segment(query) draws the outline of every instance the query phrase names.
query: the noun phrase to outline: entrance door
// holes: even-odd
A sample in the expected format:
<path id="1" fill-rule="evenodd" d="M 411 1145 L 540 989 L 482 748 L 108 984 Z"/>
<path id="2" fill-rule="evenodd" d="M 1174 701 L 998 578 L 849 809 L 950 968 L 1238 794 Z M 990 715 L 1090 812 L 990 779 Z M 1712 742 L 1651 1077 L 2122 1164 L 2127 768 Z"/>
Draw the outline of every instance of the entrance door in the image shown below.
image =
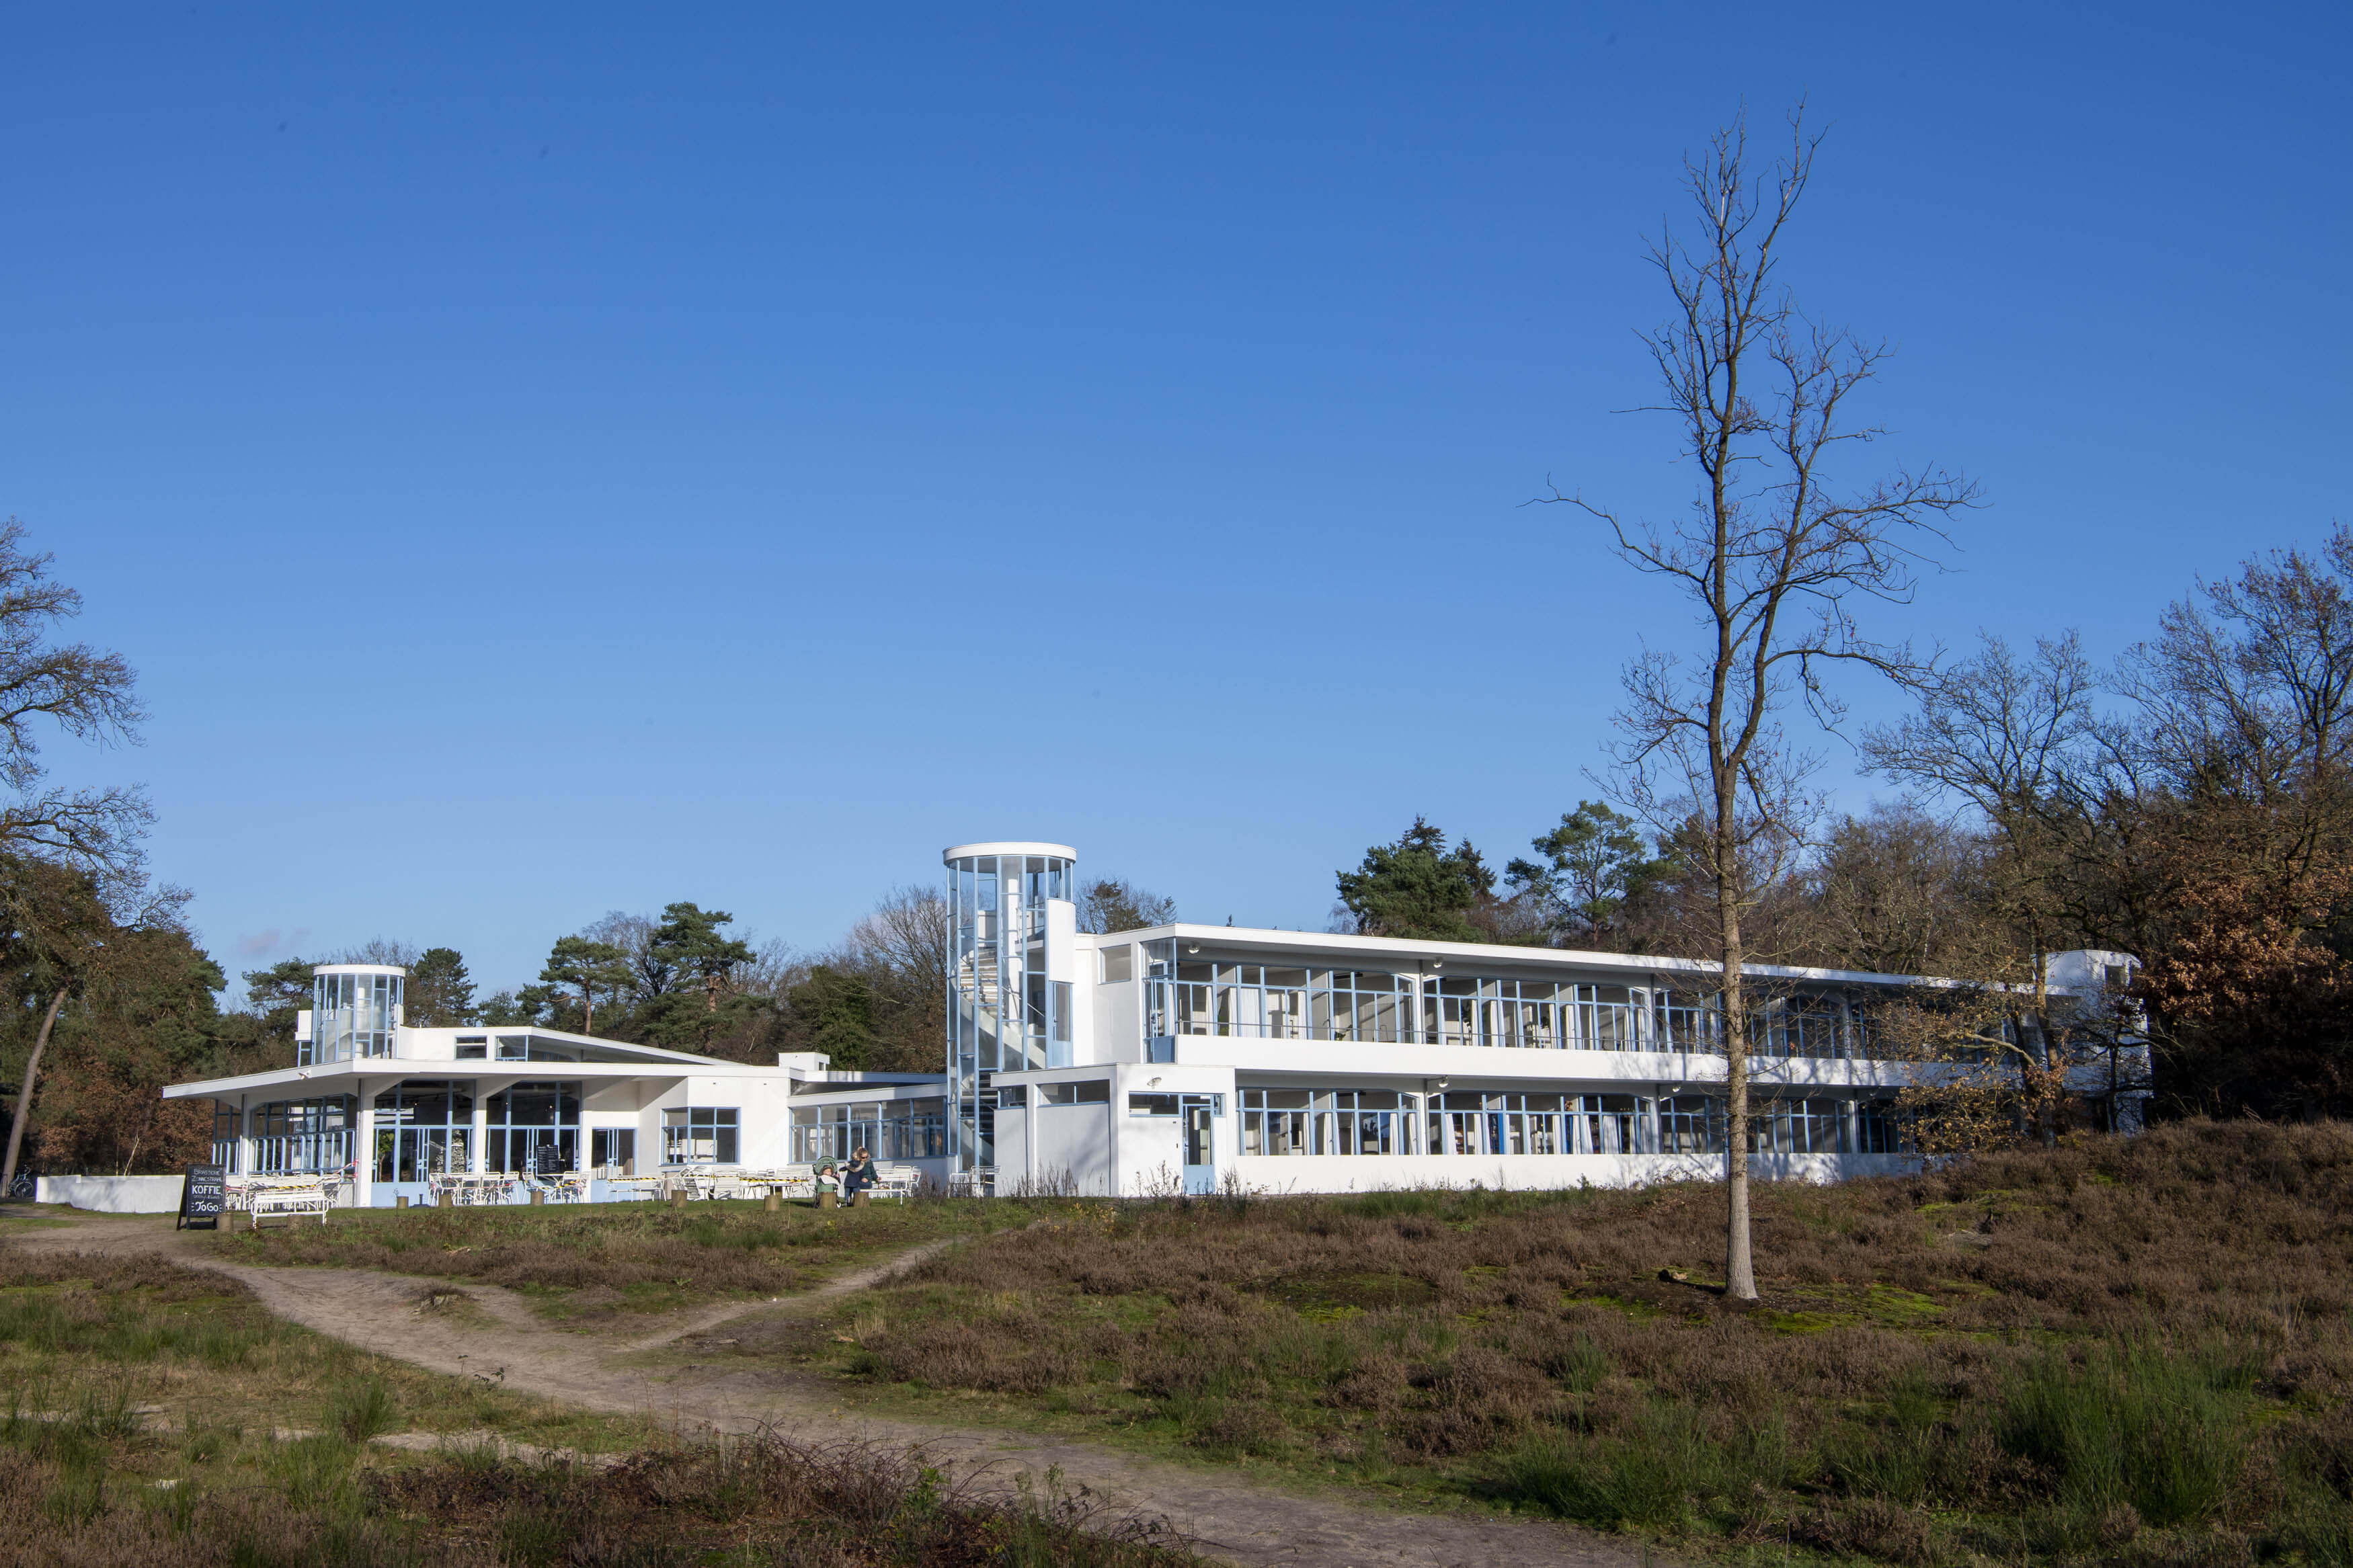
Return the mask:
<path id="1" fill-rule="evenodd" d="M 1184 1145 L 1184 1183 L 1187 1193 L 1205 1194 L 1213 1192 L 1216 1184 L 1213 1120 L 1216 1108 L 1212 1097 L 1204 1095 L 1185 1095 L 1181 1101 Z"/>

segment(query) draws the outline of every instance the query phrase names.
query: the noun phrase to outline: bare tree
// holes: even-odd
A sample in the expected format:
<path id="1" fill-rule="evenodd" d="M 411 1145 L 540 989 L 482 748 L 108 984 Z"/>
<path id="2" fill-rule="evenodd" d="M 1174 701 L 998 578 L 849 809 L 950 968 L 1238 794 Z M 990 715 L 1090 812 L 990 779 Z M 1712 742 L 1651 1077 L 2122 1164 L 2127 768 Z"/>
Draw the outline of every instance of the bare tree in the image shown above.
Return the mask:
<path id="1" fill-rule="evenodd" d="M 1783 730 L 1778 714 L 1794 696 L 1825 726 L 1843 711 L 1823 683 L 1831 666 L 1857 665 L 1909 681 L 1924 670 L 1906 646 L 1867 639 L 1853 616 L 1861 602 L 1908 603 L 1924 545 L 1944 541 L 1940 521 L 1973 499 L 1968 484 L 1942 471 L 1898 472 L 1856 489 L 1841 487 L 1831 471 L 1837 453 L 1882 433 L 1850 422 L 1846 404 L 1875 374 L 1888 350 L 1802 318 L 1778 282 L 1778 245 L 1808 184 L 1820 138 L 1804 132 L 1801 108 L 1790 116 L 1791 150 L 1767 173 L 1752 168 L 1744 121 L 1719 132 L 1684 172 L 1697 222 L 1689 243 L 1668 228 L 1650 252 L 1674 300 L 1668 322 L 1644 337 L 1663 383 L 1664 403 L 1700 481 L 1692 510 L 1667 523 L 1637 522 L 1556 490 L 1547 499 L 1578 506 L 1607 524 L 1620 559 L 1685 594 L 1706 638 L 1694 658 L 1648 647 L 1627 667 L 1609 785 L 1623 802 L 1679 844 L 1714 901 L 1728 1089 L 1726 1295 L 1754 1300 L 1746 1156 L 1748 1078 L 1742 915 L 1783 875 L 1820 807 L 1810 781 L 1817 764 Z"/>
<path id="2" fill-rule="evenodd" d="M 1173 922 L 1176 917 L 1174 899 L 1149 891 L 1123 879 L 1097 878 L 1082 889 L 1077 910 L 1077 928 L 1086 933 L 1100 934 L 1146 929 Z"/>
<path id="3" fill-rule="evenodd" d="M 1986 846 L 1975 830 L 1931 815 L 1908 800 L 1874 805 L 1862 817 L 1849 816 L 1827 831 L 1806 875 L 1809 895 L 1800 921 L 1803 962 L 1832 968 L 1908 974 L 1980 973 L 1989 943 L 1999 937 L 1985 917 Z"/>
<path id="4" fill-rule="evenodd" d="M 347 963 L 368 963 L 390 965 L 414 969 L 423 951 L 417 944 L 377 936 L 363 943 L 347 947 L 330 962 Z"/>
<path id="5" fill-rule="evenodd" d="M 2057 638 L 2039 640 L 2031 658 L 2020 658 L 2001 638 L 1986 634 L 1978 656 L 1952 668 L 1923 689 L 1919 711 L 1894 726 L 1867 731 L 1861 749 L 1873 766 L 1891 780 L 1966 804 L 1984 822 L 1997 850 L 1989 866 L 1988 892 L 1996 908 L 2024 941 L 2029 989 L 2027 1006 L 2011 1008 L 2011 1024 L 2028 1058 L 2045 1071 L 2053 1067 L 2047 960 L 2066 924 L 2071 883 L 2068 838 L 2089 816 L 2082 803 L 2086 781 L 2095 772 L 2090 751 L 2096 726 L 2091 700 L 2097 683 L 2073 631 Z M 2046 1140 L 2056 1133 L 2045 1116 Z"/>
<path id="6" fill-rule="evenodd" d="M 120 654 L 51 641 L 56 626 L 80 614 L 79 593 L 48 578 L 52 555 L 27 552 L 23 524 L 13 517 L 0 525 L 0 777 L 15 796 L 0 807 L 0 851 L 46 857 L 106 875 L 120 875 L 137 867 L 140 840 L 153 814 L 140 790 L 128 786 L 72 790 L 46 787 L 33 726 L 47 721 L 74 738 L 100 742 L 132 741 L 144 712 L 133 693 L 135 676 Z"/>
<path id="7" fill-rule="evenodd" d="M 852 927 L 838 953 L 829 962 L 835 968 L 861 979 L 871 999 L 872 1025 L 882 1053 L 878 1060 L 892 1070 L 904 1070 L 940 1060 L 943 1012 L 949 981 L 952 949 L 952 910 L 938 889 L 913 884 L 894 889 Z"/>
<path id="8" fill-rule="evenodd" d="M 2118 665 L 2117 687 L 2140 708 L 2133 747 L 2179 795 L 2207 795 L 2239 806 L 2264 830 L 2244 847 L 2269 871 L 2288 882 L 2353 835 L 2353 529 L 2335 528 L 2317 558 L 2295 549 L 2245 562 L 2237 579 L 2199 583 L 2196 595 L 2168 606 L 2156 638 L 2129 650 Z"/>

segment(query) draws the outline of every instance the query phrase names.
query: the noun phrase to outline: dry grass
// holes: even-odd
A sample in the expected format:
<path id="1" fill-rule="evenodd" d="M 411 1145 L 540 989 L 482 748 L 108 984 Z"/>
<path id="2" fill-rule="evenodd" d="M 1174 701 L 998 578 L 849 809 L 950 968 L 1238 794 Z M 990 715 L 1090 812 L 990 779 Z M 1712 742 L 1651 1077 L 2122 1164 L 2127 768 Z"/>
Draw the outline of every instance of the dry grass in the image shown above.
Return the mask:
<path id="1" fill-rule="evenodd" d="M 798 1341 L 797 1353 L 878 1384 L 985 1393 L 1004 1407 L 1363 1481 L 1451 1489 L 1729 1549 L 1763 1542 L 1910 1563 L 2002 1557 L 2204 1561 L 2254 1553 L 2318 1562 L 2353 1562 L 2353 1128 L 2168 1127 L 2141 1139 L 2003 1154 L 1928 1176 L 1759 1192 L 1756 1238 L 1766 1301 L 1746 1311 L 1719 1299 L 1721 1194 L 1708 1187 L 1582 1194 L 1402 1193 L 1345 1198 L 1077 1205 L 1060 1220 L 946 1254 Z"/>
<path id="2" fill-rule="evenodd" d="M 533 1402 L 364 1357 L 265 1315 L 239 1288 L 150 1258 L 22 1258 L 0 1249 L 0 1562 L 70 1568 L 660 1568 L 717 1563 L 878 1568 L 903 1564 L 1171 1568 L 1190 1559 L 1150 1529 L 1059 1496 L 992 1499 L 957 1492 L 911 1451 L 858 1445 L 814 1447 L 773 1440 L 683 1443 L 644 1429 L 604 1433 L 631 1451 L 617 1463 L 512 1460 L 489 1442 L 422 1456 L 373 1446 L 375 1436 L 454 1418 L 509 1438 L 586 1440 L 594 1430 L 543 1419 Z"/>
<path id="3" fill-rule="evenodd" d="M 758 1202 L 698 1202 L 676 1211 L 664 1203 L 337 1212 L 329 1224 L 220 1233 L 210 1241 L 222 1257 L 245 1264 L 333 1266 L 480 1281 L 536 1293 L 552 1312 L 579 1318 L 670 1310 L 710 1300 L 781 1296 L 807 1289 L 829 1276 L 937 1238 L 1021 1224 L 1064 1205 L 919 1200 L 829 1211 L 792 1204 L 772 1215 Z"/>
<path id="4" fill-rule="evenodd" d="M 333 1429 L 355 1390 L 378 1390 L 387 1415 L 408 1429 L 436 1432 L 497 1430 L 533 1443 L 600 1450 L 634 1442 L 637 1428 L 467 1380 L 443 1377 L 371 1354 L 276 1320 L 243 1286 L 214 1273 L 182 1268 L 154 1258 L 16 1252 L 0 1247 L 0 1413 L 74 1408 L 90 1391 L 142 1414 L 144 1424 L 253 1434 Z"/>

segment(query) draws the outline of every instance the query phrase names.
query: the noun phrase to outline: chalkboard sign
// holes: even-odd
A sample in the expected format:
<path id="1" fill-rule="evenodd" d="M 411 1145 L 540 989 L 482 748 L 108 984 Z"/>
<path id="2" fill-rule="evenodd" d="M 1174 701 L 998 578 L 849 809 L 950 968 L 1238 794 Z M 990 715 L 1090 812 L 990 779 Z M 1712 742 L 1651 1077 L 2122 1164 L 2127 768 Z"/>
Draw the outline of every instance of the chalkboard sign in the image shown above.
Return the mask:
<path id="1" fill-rule="evenodd" d="M 174 1228 L 217 1228 L 226 1205 L 225 1168 L 217 1164 L 191 1164 L 186 1169 L 183 1195 Z"/>

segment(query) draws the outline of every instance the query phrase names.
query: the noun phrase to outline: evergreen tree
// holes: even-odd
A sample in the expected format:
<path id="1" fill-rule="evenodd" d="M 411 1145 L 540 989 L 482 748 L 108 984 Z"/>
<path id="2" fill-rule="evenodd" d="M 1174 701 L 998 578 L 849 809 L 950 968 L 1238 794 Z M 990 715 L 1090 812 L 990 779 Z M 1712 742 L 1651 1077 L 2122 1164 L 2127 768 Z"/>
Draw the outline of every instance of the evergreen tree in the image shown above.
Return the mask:
<path id="1" fill-rule="evenodd" d="M 1467 942 L 1487 941 L 1487 932 L 1472 917 L 1492 900 L 1494 877 L 1479 853 L 1467 841 L 1450 850 L 1443 832 L 1419 816 L 1395 844 L 1371 846 L 1357 871 L 1336 873 L 1340 900 L 1355 919 L 1359 934 Z"/>
<path id="2" fill-rule="evenodd" d="M 580 994 L 583 1009 L 583 1033 L 594 1033 L 594 1002 L 596 992 L 615 994 L 629 982 L 631 973 L 624 952 L 617 946 L 578 936 L 566 936 L 557 939 L 540 978 L 553 986 L 575 988 Z"/>
<path id="3" fill-rule="evenodd" d="M 460 953 L 452 949 L 438 947 L 426 950 L 411 967 L 406 987 L 405 1021 L 416 1026 L 465 1026 L 476 1022 L 475 988 Z"/>
<path id="4" fill-rule="evenodd" d="M 1544 858 L 1536 862 L 1515 858 L 1506 868 L 1506 884 L 1533 896 L 1543 910 L 1548 929 L 1569 942 L 1602 946 L 1621 945 L 1625 908 L 1658 880 L 1664 868 L 1651 857 L 1633 819 L 1599 802 L 1582 801 L 1575 812 L 1563 815 L 1559 826 L 1531 842 Z"/>
<path id="5" fill-rule="evenodd" d="M 878 1039 L 875 1025 L 875 1000 L 871 985 L 862 976 L 821 963 L 786 993 L 786 1012 L 805 1048 L 828 1055 L 835 1068 L 854 1070 L 865 1068 L 874 1055 Z"/>
<path id="6" fill-rule="evenodd" d="M 744 942 L 723 934 L 719 928 L 733 922 L 733 915 L 724 911 L 704 911 L 690 900 L 665 905 L 662 921 L 655 933 L 652 950 L 659 959 L 703 991 L 706 1012 L 717 1012 L 720 995 L 737 966 L 753 963 L 755 954 Z"/>

